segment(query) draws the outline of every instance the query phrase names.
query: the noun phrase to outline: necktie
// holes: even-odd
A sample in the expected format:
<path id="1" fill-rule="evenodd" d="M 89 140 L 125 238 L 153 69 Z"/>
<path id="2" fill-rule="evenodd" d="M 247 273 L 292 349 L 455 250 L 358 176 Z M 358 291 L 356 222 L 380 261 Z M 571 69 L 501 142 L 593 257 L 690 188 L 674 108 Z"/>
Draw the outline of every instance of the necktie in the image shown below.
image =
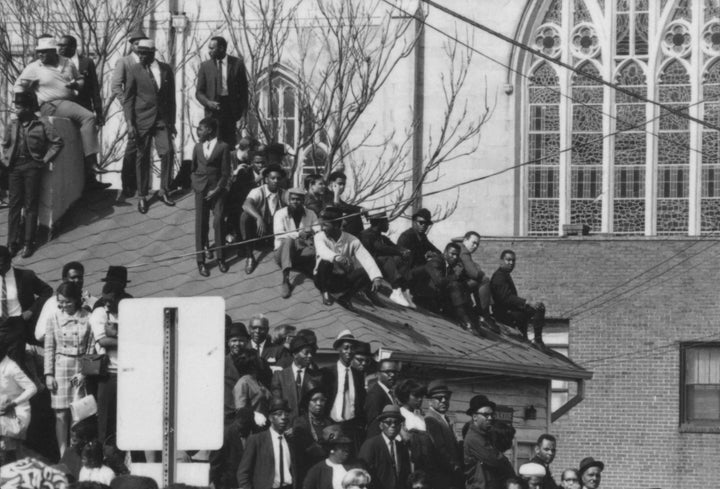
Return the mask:
<path id="1" fill-rule="evenodd" d="M 145 67 L 151 80 L 153 86 L 156 93 L 159 92 L 159 87 L 155 78 L 149 65 Z"/>
<path id="2" fill-rule="evenodd" d="M 302 369 L 298 369 L 297 372 L 296 377 L 296 381 L 297 397 L 299 401 L 301 397 L 302 385 Z"/>
<path id="3" fill-rule="evenodd" d="M 399 470 L 397 460 L 395 444 L 395 440 L 390 440 L 389 445 L 391 458 L 393 469 L 395 472 L 396 476 L 399 476 Z"/>
<path id="4" fill-rule="evenodd" d="M 2 274 L 2 287 L 1 294 L 2 296 L 0 300 L 1 305 L 0 318 L 3 322 L 9 317 L 9 312 L 7 294 L 7 283 L 6 276 Z"/>
<path id="5" fill-rule="evenodd" d="M 281 434 L 278 438 L 279 448 L 279 459 L 280 487 L 285 486 L 284 473 L 284 452 L 283 445 L 282 440 L 283 442 L 283 437 Z"/>
<path id="6" fill-rule="evenodd" d="M 218 60 L 217 65 L 217 70 L 216 89 L 218 99 L 221 96 L 222 92 L 222 60 Z"/>
<path id="7" fill-rule="evenodd" d="M 350 392 L 349 383 L 349 368 L 345 368 L 344 384 L 343 395 L 342 410 L 342 414 L 343 420 L 349 420 L 349 415 L 348 410 L 350 402 L 349 396 Z"/>
<path id="8" fill-rule="evenodd" d="M 443 419 L 444 419 L 448 426 L 450 426 L 450 422 L 449 418 L 445 415 L 443 415 Z"/>

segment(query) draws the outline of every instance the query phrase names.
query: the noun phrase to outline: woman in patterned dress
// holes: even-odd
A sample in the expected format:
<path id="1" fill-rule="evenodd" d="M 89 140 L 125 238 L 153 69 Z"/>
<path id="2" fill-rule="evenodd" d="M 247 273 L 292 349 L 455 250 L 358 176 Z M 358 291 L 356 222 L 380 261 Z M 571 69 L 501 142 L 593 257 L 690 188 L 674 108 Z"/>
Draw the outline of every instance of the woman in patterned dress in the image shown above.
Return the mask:
<path id="1" fill-rule="evenodd" d="M 46 385 L 51 394 L 51 405 L 56 415 L 56 433 L 60 455 L 64 453 L 67 443 L 71 402 L 86 395 L 84 377 L 80 372 L 80 360 L 82 355 L 93 352 L 94 341 L 89 320 L 90 313 L 81 307 L 82 301 L 82 291 L 77 284 L 68 282 L 60 285 L 56 291 L 58 310 L 51 315 L 46 323 L 44 368 Z"/>

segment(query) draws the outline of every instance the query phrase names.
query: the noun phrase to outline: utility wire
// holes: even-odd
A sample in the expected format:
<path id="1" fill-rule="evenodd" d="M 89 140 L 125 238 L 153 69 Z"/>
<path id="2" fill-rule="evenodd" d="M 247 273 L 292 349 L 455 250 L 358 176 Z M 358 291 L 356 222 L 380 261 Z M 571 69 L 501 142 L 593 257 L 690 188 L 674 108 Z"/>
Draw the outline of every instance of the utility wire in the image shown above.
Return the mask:
<path id="1" fill-rule="evenodd" d="M 720 131 L 720 127 L 708 122 L 694 117 L 680 110 L 636 93 L 631 90 L 612 82 L 606 81 L 601 77 L 585 72 L 566 63 L 547 55 L 540 51 L 475 21 L 431 0 L 420 0 L 423 2 L 467 24 L 477 28 L 493 36 L 498 38 L 547 61 L 562 67 L 596 82 L 604 85 L 626 95 L 641 101 L 655 105 L 679 117 L 696 123 L 709 129 Z M 386 0 L 382 0 L 386 3 L 390 3 Z"/>

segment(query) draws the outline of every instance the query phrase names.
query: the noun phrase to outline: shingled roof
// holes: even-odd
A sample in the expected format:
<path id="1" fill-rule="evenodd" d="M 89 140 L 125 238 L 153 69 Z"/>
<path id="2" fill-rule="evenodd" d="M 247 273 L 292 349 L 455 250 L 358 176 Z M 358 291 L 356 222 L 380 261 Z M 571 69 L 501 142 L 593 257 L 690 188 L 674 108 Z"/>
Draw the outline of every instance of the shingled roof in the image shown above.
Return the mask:
<path id="1" fill-rule="evenodd" d="M 347 327 L 359 338 L 372 344 L 374 351 L 382 346 L 382 355 L 437 367 L 444 366 L 458 371 L 550 379 L 586 379 L 593 375 L 561 355 L 543 352 L 512 337 L 489 339 L 474 337 L 443 318 L 396 305 L 388 301 L 385 306 L 376 306 L 367 301 L 356 300 L 357 312 L 351 312 L 338 305 L 324 306 L 311 280 L 300 274 L 293 274 L 295 287 L 291 299 L 282 299 L 279 294 L 280 275 L 271 255 L 264 256 L 255 272 L 249 276 L 244 273 L 244 261 L 230 261 L 230 272 L 223 274 L 213 267 L 209 279 L 198 276 L 194 254 L 194 202 L 191 194 L 183 196 L 173 209 L 155 201 L 146 215 L 137 213 L 134 200 L 126 203 L 116 201 L 114 191 L 108 191 L 85 198 L 75 205 L 64 219 L 55 239 L 44 244 L 27 260 L 15 259 L 15 266 L 33 269 L 41 278 L 57 286 L 63 264 L 72 260 L 80 260 L 86 267 L 85 285 L 98 296 L 108 265 L 128 265 L 130 281 L 128 291 L 137 297 L 188 296 L 223 296 L 226 301 L 226 311 L 233 318 L 244 320 L 259 312 L 264 313 L 272 324 L 290 323 L 316 331 L 321 351 L 329 351 L 336 335 Z M 6 233 L 6 212 L 0 218 L 0 233 Z"/>

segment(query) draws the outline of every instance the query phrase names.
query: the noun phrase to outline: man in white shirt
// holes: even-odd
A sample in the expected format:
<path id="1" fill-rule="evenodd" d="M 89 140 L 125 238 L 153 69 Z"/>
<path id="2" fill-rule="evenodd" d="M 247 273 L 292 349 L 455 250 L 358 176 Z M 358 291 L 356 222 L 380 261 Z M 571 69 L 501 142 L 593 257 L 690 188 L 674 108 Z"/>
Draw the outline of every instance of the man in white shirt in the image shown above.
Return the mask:
<path id="1" fill-rule="evenodd" d="M 349 310 L 355 310 L 350 299 L 354 294 L 364 288 L 372 301 L 374 293 L 384 289 L 389 290 L 390 286 L 383 280 L 381 272 L 370 254 L 356 237 L 342 230 L 342 213 L 338 208 L 328 207 L 321 212 L 321 231 L 315 235 L 314 242 L 317 255 L 316 265 L 314 273 L 315 284 L 321 292 L 324 305 L 331 305 L 333 300 L 330 294 L 342 294 L 338 299 L 338 303 Z"/>
<path id="2" fill-rule="evenodd" d="M 254 255 L 254 250 L 260 249 L 265 240 L 260 239 L 272 233 L 274 214 L 287 204 L 287 192 L 278 185 L 287 176 L 285 171 L 280 165 L 268 165 L 262 172 L 264 184 L 251 190 L 248 194 L 243 204 L 243 210 L 240 220 L 240 226 L 243 240 L 251 242 L 244 245 L 246 256 L 246 273 L 251 274 L 257 265 L 257 261 Z"/>
<path id="3" fill-rule="evenodd" d="M 296 464 L 296 450 L 291 440 L 286 437 L 286 432 L 290 425 L 290 407 L 286 399 L 274 399 L 271 404 L 269 412 L 269 417 L 271 425 L 268 430 L 252 435 L 248 440 L 237 473 L 238 489 L 291 489 L 296 486 L 297 469 Z"/>
<path id="4" fill-rule="evenodd" d="M 288 191 L 288 206 L 277 211 L 274 216 L 273 233 L 275 237 L 274 245 L 276 262 L 282 271 L 283 277 L 281 285 L 281 297 L 288 298 L 291 294 L 291 288 L 289 278 L 290 268 L 300 269 L 303 273 L 311 274 L 314 263 L 315 250 L 312 238 L 314 234 L 314 227 L 318 227 L 318 220 L 316 214 L 311 210 L 304 207 L 305 190 L 298 188 L 293 188 Z"/>

